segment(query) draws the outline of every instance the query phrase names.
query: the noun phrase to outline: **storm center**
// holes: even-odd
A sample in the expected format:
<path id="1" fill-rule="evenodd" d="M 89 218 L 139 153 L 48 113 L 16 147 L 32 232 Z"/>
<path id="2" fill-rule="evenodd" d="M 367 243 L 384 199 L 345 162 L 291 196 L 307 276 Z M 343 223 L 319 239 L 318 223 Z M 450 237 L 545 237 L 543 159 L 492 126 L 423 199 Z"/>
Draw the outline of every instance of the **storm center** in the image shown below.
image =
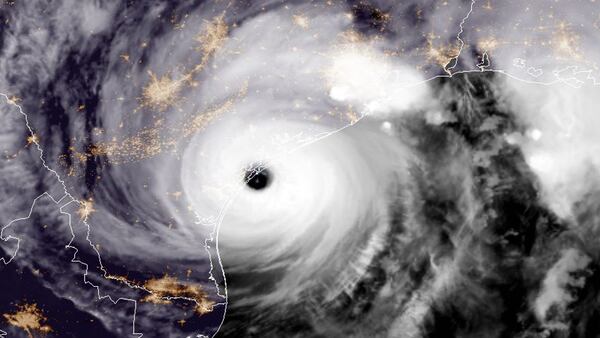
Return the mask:
<path id="1" fill-rule="evenodd" d="M 272 180 L 272 175 L 270 171 L 266 168 L 262 166 L 256 165 L 251 165 L 245 170 L 244 177 L 244 181 L 249 188 L 256 190 L 262 190 L 268 187 Z"/>

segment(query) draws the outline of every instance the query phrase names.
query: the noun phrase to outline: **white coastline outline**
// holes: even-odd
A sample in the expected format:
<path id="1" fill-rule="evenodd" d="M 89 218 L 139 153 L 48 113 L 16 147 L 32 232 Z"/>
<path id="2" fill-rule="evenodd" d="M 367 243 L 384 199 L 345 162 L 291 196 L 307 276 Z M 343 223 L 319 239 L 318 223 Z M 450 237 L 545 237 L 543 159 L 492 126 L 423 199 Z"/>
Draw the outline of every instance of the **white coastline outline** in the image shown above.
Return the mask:
<path id="1" fill-rule="evenodd" d="M 62 186 L 64 195 L 58 200 L 54 199 L 47 191 L 42 193 L 33 200 L 29 212 L 27 216 L 14 219 L 0 228 L 0 240 L 4 241 L 13 240 L 17 240 L 17 246 L 14 252 L 7 261 L 4 257 L 0 257 L 0 262 L 6 265 L 12 262 L 18 253 L 21 239 L 10 235 L 4 238 L 2 235 L 6 229 L 10 227 L 16 222 L 27 220 L 31 217 L 36 204 L 40 198 L 47 197 L 58 206 L 59 213 L 68 216 L 68 226 L 71 232 L 72 237 L 68 244 L 64 247 L 75 251 L 70 262 L 79 264 L 85 267 L 85 272 L 83 275 L 84 284 L 90 285 L 97 290 L 98 300 L 107 299 L 116 305 L 120 300 L 134 303 L 134 309 L 132 317 L 132 330 L 131 334 L 139 338 L 144 334 L 140 332 L 136 332 L 135 325 L 137 310 L 137 300 L 129 298 L 122 297 L 115 299 L 108 294 L 102 295 L 99 287 L 87 279 L 90 265 L 76 258 L 79 248 L 72 245 L 75 239 L 75 235 L 72 223 L 72 214 L 63 210 L 67 206 L 73 203 L 81 205 L 86 202 L 80 201 L 73 197 L 68 191 L 65 183 L 57 172 L 49 167 L 44 158 L 44 153 L 42 147 L 36 139 L 32 137 L 32 142 L 35 146 L 40 154 L 39 158 L 43 167 L 54 175 L 56 179 Z M 142 286 L 132 284 L 128 282 L 110 276 L 102 263 L 101 255 L 90 239 L 91 227 L 85 218 L 80 221 L 86 226 L 87 230 L 85 239 L 96 254 L 102 275 L 106 280 L 115 280 L 124 283 L 130 288 L 142 290 L 150 294 L 154 294 L 154 292 Z M 6 100 L 6 104 L 16 107 L 25 120 L 25 125 L 31 137 L 35 134 L 29 122 L 28 115 L 23 111 L 22 107 L 15 102 L 5 93 L 0 93 L 0 96 Z M 165 296 L 160 298 L 166 300 L 184 300 L 193 302 L 199 305 L 198 301 L 194 298 L 178 296 Z M 4 337 L 8 334 L 0 329 L 0 337 Z M 224 305 L 226 303 L 214 303 L 213 307 Z M 69 199 L 66 203 L 59 205 L 65 199 Z M 215 280 L 211 275 L 209 279 Z"/>

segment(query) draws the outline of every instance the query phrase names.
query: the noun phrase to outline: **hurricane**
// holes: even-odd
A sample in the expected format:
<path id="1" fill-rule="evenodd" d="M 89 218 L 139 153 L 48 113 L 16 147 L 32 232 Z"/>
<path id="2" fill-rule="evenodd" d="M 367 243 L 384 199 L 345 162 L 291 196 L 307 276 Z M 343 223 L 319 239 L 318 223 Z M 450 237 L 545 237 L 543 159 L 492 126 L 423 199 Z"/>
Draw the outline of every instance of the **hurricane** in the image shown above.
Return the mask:
<path id="1" fill-rule="evenodd" d="M 31 1 L 0 1 L 0 147 L 0 337 L 428 337 L 590 337 L 598 335 L 598 231 L 600 147 L 600 118 L 596 110 L 599 6 L 592 1 L 573 2 L 456 0 L 452 1 L 125 1 Z"/>

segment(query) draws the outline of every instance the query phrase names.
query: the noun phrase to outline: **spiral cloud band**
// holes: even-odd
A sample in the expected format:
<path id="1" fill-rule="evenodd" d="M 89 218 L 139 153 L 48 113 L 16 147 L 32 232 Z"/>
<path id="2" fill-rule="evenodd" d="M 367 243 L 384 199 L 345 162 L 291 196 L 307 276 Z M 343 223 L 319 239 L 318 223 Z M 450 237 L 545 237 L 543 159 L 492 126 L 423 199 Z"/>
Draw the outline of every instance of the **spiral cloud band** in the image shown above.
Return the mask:
<path id="1" fill-rule="evenodd" d="M 288 122 L 248 124 L 241 121 L 223 123 L 192 141 L 183 160 L 182 179 L 194 209 L 200 214 L 210 213 L 212 208 L 219 208 L 231 195 L 235 196 L 228 206 L 219 230 L 219 243 L 232 272 L 250 267 L 259 271 L 279 268 L 284 270 L 278 291 L 260 300 L 266 302 L 295 301 L 304 288 L 321 284 L 328 284 L 352 267 L 341 265 L 338 262 L 356 261 L 359 255 L 369 255 L 372 248 L 362 246 L 356 240 L 365 236 L 383 236 L 389 225 L 389 200 L 398 194 L 401 183 L 407 179 L 406 161 L 409 154 L 402 146 L 372 123 L 362 124 L 308 144 L 300 144 L 293 138 L 309 128 L 305 124 Z M 244 179 L 244 169 L 260 162 L 261 170 L 268 171 L 272 183 L 260 190 L 251 189 Z M 227 130 L 237 130 L 234 136 Z"/>

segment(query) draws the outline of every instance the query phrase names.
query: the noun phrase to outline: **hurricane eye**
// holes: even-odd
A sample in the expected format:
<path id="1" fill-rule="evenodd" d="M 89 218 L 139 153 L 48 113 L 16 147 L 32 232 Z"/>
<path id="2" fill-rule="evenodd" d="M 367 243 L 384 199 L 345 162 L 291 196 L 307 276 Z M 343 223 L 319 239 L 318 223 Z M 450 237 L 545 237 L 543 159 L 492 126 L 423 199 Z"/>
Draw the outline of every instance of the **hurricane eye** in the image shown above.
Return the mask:
<path id="1" fill-rule="evenodd" d="M 270 171 L 263 166 L 259 165 L 252 165 L 245 169 L 244 177 L 244 181 L 246 185 L 250 188 L 254 190 L 263 190 L 267 188 L 271 184 L 272 180 L 272 175 Z"/>

